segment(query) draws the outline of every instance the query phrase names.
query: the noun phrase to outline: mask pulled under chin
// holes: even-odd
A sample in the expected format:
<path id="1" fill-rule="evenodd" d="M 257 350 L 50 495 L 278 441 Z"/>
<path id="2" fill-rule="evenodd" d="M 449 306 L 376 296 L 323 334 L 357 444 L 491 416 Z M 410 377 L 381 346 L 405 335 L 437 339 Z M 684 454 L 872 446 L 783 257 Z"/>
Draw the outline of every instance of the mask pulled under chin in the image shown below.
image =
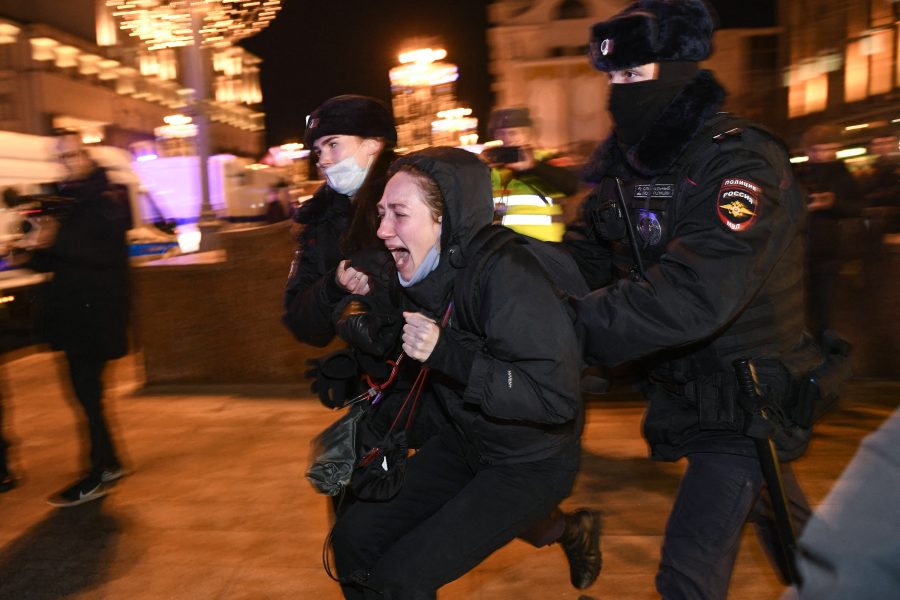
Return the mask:
<path id="1" fill-rule="evenodd" d="M 335 164 L 324 169 L 324 171 L 329 187 L 341 194 L 352 196 L 359 190 L 365 179 L 372 161 L 371 156 L 366 167 L 360 167 L 356 160 L 356 152 L 354 154 Z"/>
<path id="2" fill-rule="evenodd" d="M 421 263 L 417 268 L 415 272 L 409 281 L 405 280 L 398 272 L 398 278 L 402 287 L 409 287 L 419 282 L 436 269 L 440 258 L 439 242 L 431 247 Z"/>

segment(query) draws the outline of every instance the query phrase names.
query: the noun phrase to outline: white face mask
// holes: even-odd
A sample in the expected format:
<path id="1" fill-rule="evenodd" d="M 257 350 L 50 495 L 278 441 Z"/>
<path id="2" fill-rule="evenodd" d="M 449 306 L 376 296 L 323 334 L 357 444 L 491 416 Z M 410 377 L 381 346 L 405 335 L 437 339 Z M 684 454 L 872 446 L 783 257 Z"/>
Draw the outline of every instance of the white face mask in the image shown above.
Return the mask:
<path id="1" fill-rule="evenodd" d="M 362 185 L 365 179 L 372 161 L 371 156 L 366 167 L 360 167 L 356 160 L 356 151 L 352 155 L 337 163 L 324 169 L 324 172 L 329 186 L 339 193 L 349 196 L 353 196 L 359 189 Z"/>

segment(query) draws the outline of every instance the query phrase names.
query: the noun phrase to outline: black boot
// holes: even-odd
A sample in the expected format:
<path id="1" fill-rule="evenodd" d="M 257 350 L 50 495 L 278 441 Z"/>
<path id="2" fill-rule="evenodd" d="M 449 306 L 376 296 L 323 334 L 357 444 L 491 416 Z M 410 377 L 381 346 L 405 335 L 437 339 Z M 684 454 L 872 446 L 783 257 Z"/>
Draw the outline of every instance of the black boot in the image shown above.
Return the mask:
<path id="1" fill-rule="evenodd" d="M 571 584 L 577 589 L 585 589 L 589 587 L 596 581 L 602 566 L 602 556 L 600 546 L 601 523 L 599 514 L 589 509 L 581 508 L 565 515 L 565 528 L 560 541 L 569 563 Z"/>

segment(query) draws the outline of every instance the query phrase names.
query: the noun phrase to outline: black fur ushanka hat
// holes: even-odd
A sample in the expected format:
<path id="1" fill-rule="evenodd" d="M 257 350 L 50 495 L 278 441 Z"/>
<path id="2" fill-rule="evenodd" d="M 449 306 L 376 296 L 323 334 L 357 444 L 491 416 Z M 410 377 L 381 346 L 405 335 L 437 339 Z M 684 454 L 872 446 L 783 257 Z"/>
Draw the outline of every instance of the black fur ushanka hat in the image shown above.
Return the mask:
<path id="1" fill-rule="evenodd" d="M 708 58 L 712 49 L 712 33 L 715 27 L 714 18 L 705 2 L 701 0 L 637 0 L 609 20 L 592 25 L 590 42 L 590 56 L 593 66 L 600 71 L 620 70 L 662 61 L 687 61 L 698 62 Z"/>
<path id="2" fill-rule="evenodd" d="M 327 100 L 310 114 L 304 138 L 305 147 L 311 148 L 316 139 L 328 135 L 352 135 L 368 138 L 384 138 L 392 144 L 396 144 L 397 140 L 396 126 L 391 112 L 381 101 L 370 97 L 358 95 L 342 95 Z"/>
<path id="3" fill-rule="evenodd" d="M 487 130 L 491 136 L 496 136 L 496 130 L 501 129 L 519 127 L 531 127 L 533 124 L 527 107 L 509 107 L 495 109 L 490 113 Z"/>

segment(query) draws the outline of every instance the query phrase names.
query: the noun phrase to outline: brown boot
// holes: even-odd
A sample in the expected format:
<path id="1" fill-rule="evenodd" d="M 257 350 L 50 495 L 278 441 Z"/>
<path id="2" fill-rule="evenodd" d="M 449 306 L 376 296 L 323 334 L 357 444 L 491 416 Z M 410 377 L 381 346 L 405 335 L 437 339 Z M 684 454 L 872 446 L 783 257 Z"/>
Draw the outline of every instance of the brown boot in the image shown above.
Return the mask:
<path id="1" fill-rule="evenodd" d="M 602 555 L 600 547 L 601 521 L 598 513 L 590 509 L 580 508 L 571 513 L 565 514 L 565 529 L 560 541 L 569 563 L 571 584 L 577 589 L 585 589 L 591 586 L 596 580 L 602 567 Z"/>

